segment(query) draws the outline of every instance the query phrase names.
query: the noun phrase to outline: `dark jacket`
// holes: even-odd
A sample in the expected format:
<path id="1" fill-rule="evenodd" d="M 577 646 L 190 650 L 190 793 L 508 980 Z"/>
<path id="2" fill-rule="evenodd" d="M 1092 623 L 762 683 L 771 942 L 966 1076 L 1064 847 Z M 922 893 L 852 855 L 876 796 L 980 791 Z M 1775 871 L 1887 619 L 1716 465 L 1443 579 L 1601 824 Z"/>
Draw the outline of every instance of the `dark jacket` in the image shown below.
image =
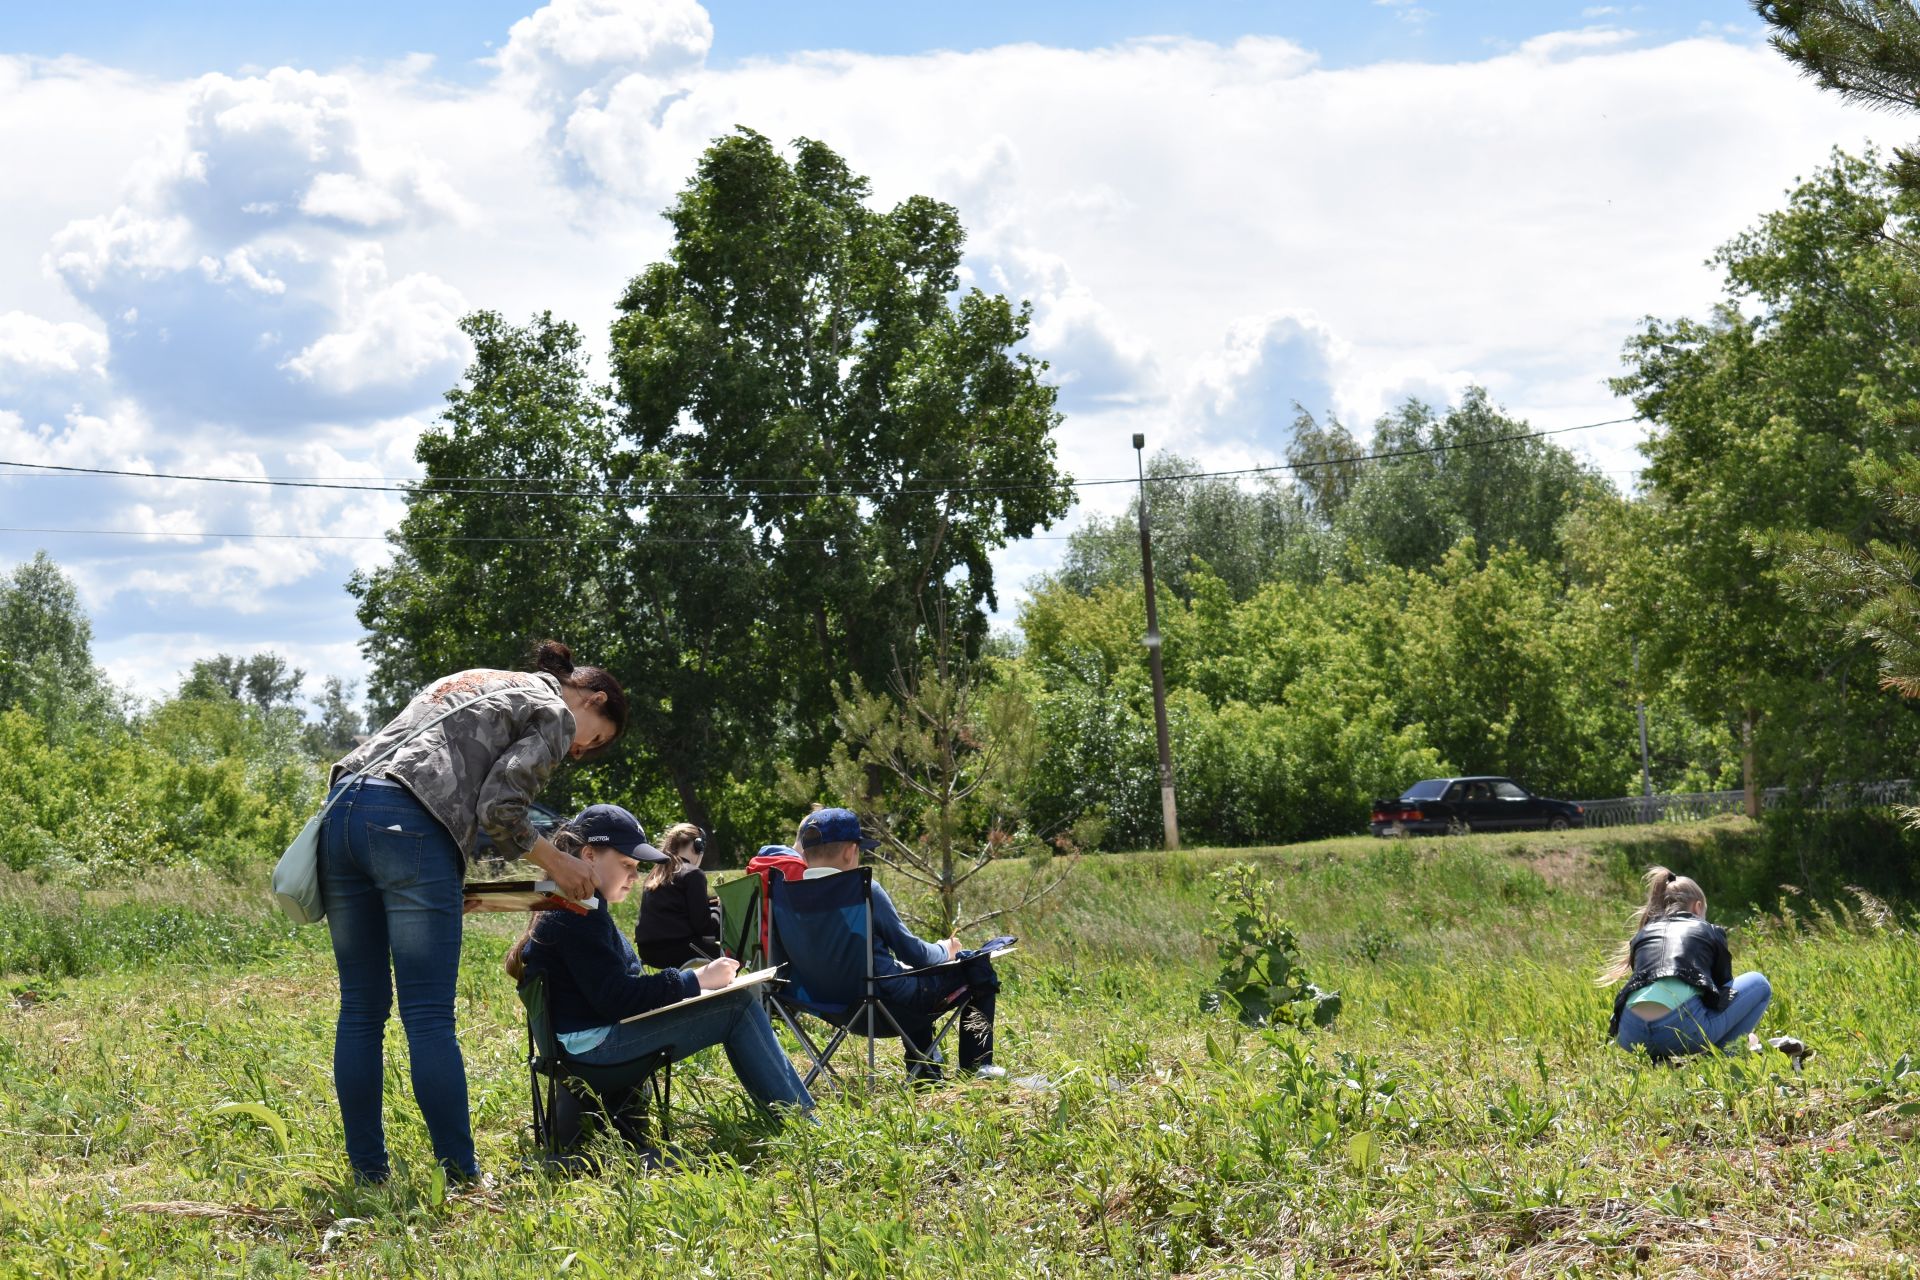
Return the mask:
<path id="1" fill-rule="evenodd" d="M 657 967 L 671 967 L 719 955 L 720 920 L 717 906 L 709 900 L 708 882 L 703 872 L 694 866 L 682 866 L 666 884 L 643 894 L 633 937 L 642 960 Z"/>
<path id="2" fill-rule="evenodd" d="M 1637 992 L 1662 979 L 1676 978 L 1695 988 L 1708 1009 L 1725 1010 L 1731 998 L 1732 966 L 1725 930 L 1681 909 L 1644 924 L 1629 944 L 1633 974 L 1616 998 L 1608 1035 L 1617 1035 L 1620 1017 Z"/>
<path id="3" fill-rule="evenodd" d="M 576 721 L 563 698 L 558 680 L 549 674 L 474 669 L 438 681 L 416 696 L 398 716 L 331 768 L 330 786 L 403 741 L 405 745 L 374 772 L 404 787 L 448 831 L 465 856 L 471 856 L 482 826 L 504 854 L 523 858 L 538 837 L 527 816 L 527 807 L 557 765 L 569 756 Z M 461 709 L 414 737 L 416 729 L 446 712 L 450 705 Z M 494 695 L 467 707 L 481 694 Z"/>
<path id="4" fill-rule="evenodd" d="M 673 970 L 656 974 L 643 974 L 639 959 L 603 902 L 584 916 L 560 910 L 543 912 L 521 957 L 529 972 L 539 970 L 547 975 L 552 1022 L 556 1032 L 564 1033 L 611 1025 L 623 1019 L 698 994 L 698 980 L 691 971 Z"/>

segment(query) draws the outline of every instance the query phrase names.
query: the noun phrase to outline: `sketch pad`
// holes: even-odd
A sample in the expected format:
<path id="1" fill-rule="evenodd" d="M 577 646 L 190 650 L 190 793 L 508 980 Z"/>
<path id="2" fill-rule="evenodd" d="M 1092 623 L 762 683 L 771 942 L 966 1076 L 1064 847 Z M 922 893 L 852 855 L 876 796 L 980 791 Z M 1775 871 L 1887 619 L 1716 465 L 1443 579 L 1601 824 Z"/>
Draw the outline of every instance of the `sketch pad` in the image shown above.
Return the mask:
<path id="1" fill-rule="evenodd" d="M 466 883 L 463 887 L 464 898 L 473 901 L 472 912 L 517 912 L 562 909 L 582 914 L 597 907 L 597 898 L 591 897 L 577 902 L 559 893 L 557 885 L 551 880 L 521 880 L 517 881 L 479 881 Z"/>
<path id="2" fill-rule="evenodd" d="M 711 991 L 703 990 L 695 995 L 670 1004 L 622 1019 L 621 1023 L 632 1023 L 718 997 L 736 993 L 771 980 L 777 976 L 779 969 L 775 966 L 736 976 L 728 986 Z"/>

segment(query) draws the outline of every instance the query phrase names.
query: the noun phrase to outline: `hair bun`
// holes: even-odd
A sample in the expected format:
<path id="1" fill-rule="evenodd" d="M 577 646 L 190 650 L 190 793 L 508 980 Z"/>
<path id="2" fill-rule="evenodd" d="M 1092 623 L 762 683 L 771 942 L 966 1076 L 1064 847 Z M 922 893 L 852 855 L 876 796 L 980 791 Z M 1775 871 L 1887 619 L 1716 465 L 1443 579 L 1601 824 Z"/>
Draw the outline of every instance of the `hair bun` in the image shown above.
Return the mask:
<path id="1" fill-rule="evenodd" d="M 576 669 L 569 646 L 557 640 L 549 639 L 539 642 L 534 651 L 534 668 L 563 678 L 571 674 Z"/>

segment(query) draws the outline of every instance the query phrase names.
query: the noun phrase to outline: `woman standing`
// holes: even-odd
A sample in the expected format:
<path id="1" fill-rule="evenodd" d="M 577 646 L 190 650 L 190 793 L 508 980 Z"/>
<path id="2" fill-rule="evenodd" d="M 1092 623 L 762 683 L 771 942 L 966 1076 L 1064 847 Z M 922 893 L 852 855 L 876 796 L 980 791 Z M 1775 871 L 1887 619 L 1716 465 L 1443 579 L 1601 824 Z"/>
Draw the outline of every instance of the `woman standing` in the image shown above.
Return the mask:
<path id="1" fill-rule="evenodd" d="M 321 836 L 320 877 L 341 992 L 333 1070 L 350 1166 L 358 1180 L 379 1184 L 391 1175 L 382 1119 L 383 1037 L 395 991 L 409 1046 L 413 1089 L 440 1164 L 456 1181 L 477 1178 L 463 1061 L 454 1033 L 454 995 L 461 945 L 464 865 L 483 826 L 504 855 L 528 858 L 572 898 L 592 895 L 595 880 L 584 862 L 553 847 L 527 820 L 527 805 L 562 759 L 582 759 L 612 743 L 624 729 L 628 702 L 618 682 L 603 669 L 575 665 L 566 645 L 546 640 L 535 650 L 533 674 L 477 668 L 434 682 L 367 742 L 332 767 L 332 793 Z M 353 776 L 373 761 L 372 773 Z"/>
<path id="2" fill-rule="evenodd" d="M 657 968 L 675 968 L 696 960 L 709 960 L 721 955 L 718 901 L 711 897 L 701 865 L 705 850 L 704 832 L 692 823 L 679 823 L 665 830 L 660 841 L 668 861 L 653 864 L 646 875 L 634 936 L 639 959 Z"/>

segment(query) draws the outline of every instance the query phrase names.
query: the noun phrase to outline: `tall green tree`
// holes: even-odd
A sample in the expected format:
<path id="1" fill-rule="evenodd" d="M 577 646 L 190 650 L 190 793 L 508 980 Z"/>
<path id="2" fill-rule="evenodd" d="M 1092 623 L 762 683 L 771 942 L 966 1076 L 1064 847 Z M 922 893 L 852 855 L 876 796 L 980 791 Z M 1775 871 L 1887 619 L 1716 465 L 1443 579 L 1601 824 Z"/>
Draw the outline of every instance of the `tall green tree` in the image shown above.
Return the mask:
<path id="1" fill-rule="evenodd" d="M 271 652 L 259 652 L 249 657 L 221 654 L 194 662 L 180 689 L 180 696 L 186 698 L 225 698 L 249 703 L 262 712 L 292 708 L 306 672 L 293 666 L 282 656 Z"/>
<path id="2" fill-rule="evenodd" d="M 1442 414 L 1414 399 L 1377 421 L 1369 453 L 1387 456 L 1363 466 L 1332 513 L 1332 524 L 1351 557 L 1361 564 L 1388 564 L 1410 569 L 1436 566 L 1462 539 L 1471 538 L 1482 557 L 1512 547 L 1551 564 L 1561 561 L 1559 526 L 1569 512 L 1609 491 L 1604 478 L 1557 443 L 1530 435 L 1531 427 L 1497 409 L 1484 388 L 1471 387 L 1458 404 Z"/>
<path id="3" fill-rule="evenodd" d="M 1300 493 L 1286 483 L 1267 479 L 1244 485 L 1233 478 L 1195 475 L 1204 468 L 1194 459 L 1163 451 L 1148 461 L 1146 471 L 1157 592 L 1178 600 L 1190 599 L 1195 573 L 1208 573 L 1225 583 L 1236 598 L 1244 599 L 1271 579 L 1314 580 L 1329 568 L 1331 547 Z M 1084 597 L 1098 588 L 1140 584 L 1139 499 L 1135 494 L 1122 514 L 1091 516 L 1071 537 L 1053 581 Z"/>
<path id="4" fill-rule="evenodd" d="M 53 741 L 94 729 L 117 716 L 119 699 L 92 659 L 92 628 L 72 582 L 44 550 L 0 577 L 0 711 L 18 707 L 39 722 Z"/>
<path id="5" fill-rule="evenodd" d="M 330 676 L 325 680 L 322 695 L 313 702 L 318 717 L 306 727 L 307 746 L 313 755 L 322 759 L 338 758 L 350 751 L 365 727 L 363 715 L 351 702 L 356 682 L 337 676 Z"/>
<path id="6" fill-rule="evenodd" d="M 478 312 L 461 321 L 474 353 L 460 385 L 448 392 L 444 413 L 415 446 L 426 475 L 407 496 L 407 513 L 391 537 L 397 551 L 389 565 L 350 578 L 370 665 L 369 700 L 376 717 L 389 717 L 429 681 L 456 669 L 521 666 L 533 642 L 549 636 L 568 642 L 580 657 L 631 678 L 624 648 L 636 629 L 610 609 L 608 582 L 615 574 L 614 541 L 625 523 L 618 501 L 603 497 L 615 444 L 604 392 L 593 384 L 581 335 L 575 327 L 545 312 L 518 326 L 493 312 Z M 554 798 L 564 803 L 569 780 L 557 778 Z M 632 767 L 623 754 L 614 767 Z"/>
<path id="7" fill-rule="evenodd" d="M 1824 88 L 1868 107 L 1910 112 L 1920 107 L 1920 10 L 1909 0 L 1752 0 L 1755 11 L 1773 30 L 1769 43 Z M 1920 192 L 1920 152 L 1900 147 L 1890 168 L 1890 176 L 1907 193 Z"/>
<path id="8" fill-rule="evenodd" d="M 1296 414 L 1285 455 L 1295 484 L 1309 510 L 1323 526 L 1331 526 L 1367 469 L 1364 447 L 1336 417 L 1330 414 L 1323 424 L 1312 413 L 1296 402 L 1294 406 Z"/>
<path id="9" fill-rule="evenodd" d="M 638 575 L 678 600 L 741 585 L 741 603 L 706 619 L 682 612 L 681 652 L 728 652 L 738 629 L 756 620 L 771 627 L 772 641 L 751 656 L 779 676 L 793 745 L 806 762 L 824 759 L 835 701 L 856 675 L 875 688 L 923 644 L 929 602 L 939 594 L 968 653 L 976 652 L 997 594 L 989 554 L 1064 515 L 1072 499 L 1055 459 L 1056 394 L 1041 363 L 1017 350 L 1028 332 L 1028 307 L 958 284 L 964 233 L 953 207 L 916 195 L 887 210 L 869 207 L 870 185 L 823 142 L 798 140 L 791 161 L 763 136 L 744 128 L 712 144 L 668 217 L 676 236 L 668 257 L 631 281 L 613 331 L 616 384 L 625 436 L 638 453 L 661 462 L 679 498 L 654 501 L 650 524 L 730 539 L 726 558 L 661 552 Z"/>
<path id="10" fill-rule="evenodd" d="M 605 591 L 618 503 L 591 495 L 604 490 L 614 444 L 604 395 L 592 384 L 580 331 L 546 312 L 519 326 L 492 312 L 478 312 L 460 322 L 474 352 L 461 384 L 447 393 L 445 411 L 415 446 L 426 475 L 408 495 L 406 515 L 392 537 L 398 552 L 389 565 L 350 578 L 372 668 L 368 693 L 377 715 L 391 715 L 431 678 L 469 666 L 517 666 L 532 642 L 549 635 L 572 643 L 583 657 L 605 662 L 606 640 L 623 628 L 605 614 Z"/>
<path id="11" fill-rule="evenodd" d="M 434 674 L 463 666 L 515 664 L 533 639 L 552 634 L 618 674 L 632 697 L 629 731 L 614 762 L 593 774 L 594 789 L 633 798 L 670 785 L 687 817 L 711 829 L 715 794 L 743 777 L 770 786 L 776 760 L 822 763 L 833 736 L 834 694 L 912 660 L 925 605 L 951 606 L 970 653 L 980 644 L 995 595 L 989 553 L 1062 515 L 1071 495 L 1054 462 L 1055 393 L 1040 364 L 1019 352 L 1028 314 L 1004 298 L 957 288 L 962 232 L 952 208 L 917 196 L 886 212 L 867 207 L 868 185 L 823 144 L 801 141 L 790 161 L 762 137 L 745 130 L 713 144 L 668 217 L 677 234 L 670 254 L 629 283 L 613 331 L 613 388 L 595 385 L 578 330 L 546 314 L 521 327 L 485 312 L 466 319 L 474 360 L 417 452 L 428 474 L 411 495 L 393 564 L 353 579 L 373 669 L 371 701 L 389 711 Z"/>
<path id="12" fill-rule="evenodd" d="M 1915 732 L 1901 709 L 1874 689 L 1871 653 L 1861 643 L 1831 645 L 1820 621 L 1784 596 L 1779 572 L 1782 535 L 1866 529 L 1874 514 L 1855 477 L 1855 464 L 1906 448 L 1920 419 L 1920 311 L 1900 303 L 1909 272 L 1892 244 L 1907 237 L 1915 206 L 1873 161 L 1842 156 L 1792 193 L 1788 206 L 1724 247 L 1714 260 L 1725 271 L 1727 298 L 1707 320 L 1653 321 L 1626 346 L 1627 372 L 1613 384 L 1657 425 L 1644 446 L 1646 501 L 1636 504 L 1626 542 L 1613 552 L 1607 590 L 1656 674 L 1670 675 L 1697 717 L 1721 720 L 1741 745 L 1750 812 L 1763 782 L 1851 781 L 1901 767 Z"/>

